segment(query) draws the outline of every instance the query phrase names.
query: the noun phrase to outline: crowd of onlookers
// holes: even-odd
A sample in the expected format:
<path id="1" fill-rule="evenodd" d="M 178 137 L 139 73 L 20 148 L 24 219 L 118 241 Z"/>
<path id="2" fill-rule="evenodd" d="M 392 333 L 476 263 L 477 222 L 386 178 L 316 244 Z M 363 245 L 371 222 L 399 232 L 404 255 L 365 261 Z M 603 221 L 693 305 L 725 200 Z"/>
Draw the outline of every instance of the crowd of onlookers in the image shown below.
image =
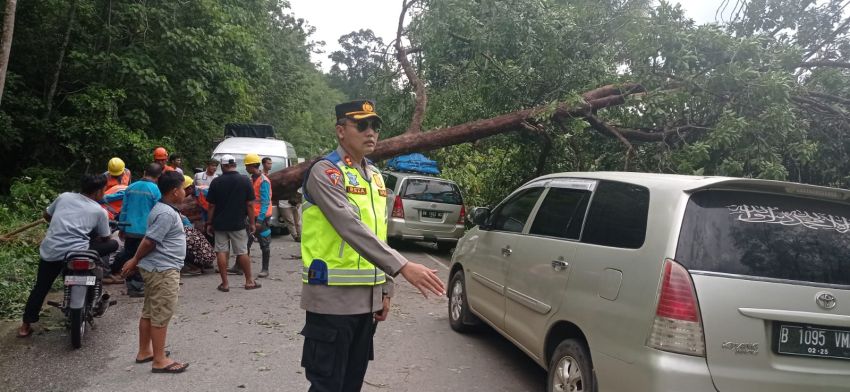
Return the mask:
<path id="1" fill-rule="evenodd" d="M 244 275 L 246 291 L 262 287 L 251 272 L 250 247 L 256 241 L 262 253 L 259 279 L 269 275 L 271 220 L 276 202 L 294 240 L 300 242 L 300 194 L 289 200 L 273 200 L 271 183 L 268 177 L 272 161 L 255 154 L 247 154 L 243 161 L 248 176 L 237 171 L 237 161 L 231 154 L 208 160 L 205 170 L 197 170 L 193 178 L 183 173 L 182 158 L 175 154 L 169 155 L 164 147 L 154 149 L 153 162 L 145 167 L 141 177 L 132 182 L 132 174 L 120 158 L 111 158 L 104 174 L 84 176 L 79 193 L 63 193 L 47 209 L 45 216 L 50 225 L 40 248 L 41 259 L 36 283 L 30 295 L 18 337 L 26 337 L 32 334 L 32 323 L 36 322 L 47 292 L 61 272 L 65 254 L 71 250 L 95 249 L 103 256 L 111 254 L 109 269 L 103 275 L 103 284 L 125 284 L 128 296 L 145 298 L 139 325 L 140 344 L 136 363 L 152 362 L 153 372 L 180 373 L 189 365 L 171 360 L 164 350 L 167 327 L 176 306 L 181 276 L 196 276 L 215 268 L 220 275 L 219 291 L 230 291 L 228 275 Z M 110 233 L 109 220 L 117 221 L 118 233 Z M 229 253 L 236 255 L 236 263 L 228 269 Z"/>

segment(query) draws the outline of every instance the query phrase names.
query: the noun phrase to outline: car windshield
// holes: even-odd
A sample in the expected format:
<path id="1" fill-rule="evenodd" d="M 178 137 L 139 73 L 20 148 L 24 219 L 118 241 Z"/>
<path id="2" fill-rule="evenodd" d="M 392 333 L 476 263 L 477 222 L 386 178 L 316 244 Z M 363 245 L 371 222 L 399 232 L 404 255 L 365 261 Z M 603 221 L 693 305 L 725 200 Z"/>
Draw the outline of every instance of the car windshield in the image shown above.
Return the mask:
<path id="1" fill-rule="evenodd" d="M 434 179 L 414 178 L 409 178 L 401 198 L 415 200 L 459 205 L 462 204 L 462 198 L 459 189 L 456 184 L 444 181 Z"/>
<path id="2" fill-rule="evenodd" d="M 272 167 L 270 172 L 278 171 L 288 167 L 288 164 L 286 158 L 273 156 L 269 156 L 272 160 Z M 230 154 L 235 158 L 237 162 L 237 166 L 236 168 L 239 173 L 247 175 L 247 171 L 245 167 L 244 162 L 245 154 Z M 214 154 L 213 159 L 219 160 L 223 154 Z M 220 167 L 217 171 L 220 175 L 221 172 Z"/>
<path id="3" fill-rule="evenodd" d="M 829 284 L 850 285 L 850 206 L 842 204 L 797 197 L 733 191 L 703 191 L 693 195 L 688 203 L 679 239 L 676 259 L 689 269 L 770 278 Z"/>

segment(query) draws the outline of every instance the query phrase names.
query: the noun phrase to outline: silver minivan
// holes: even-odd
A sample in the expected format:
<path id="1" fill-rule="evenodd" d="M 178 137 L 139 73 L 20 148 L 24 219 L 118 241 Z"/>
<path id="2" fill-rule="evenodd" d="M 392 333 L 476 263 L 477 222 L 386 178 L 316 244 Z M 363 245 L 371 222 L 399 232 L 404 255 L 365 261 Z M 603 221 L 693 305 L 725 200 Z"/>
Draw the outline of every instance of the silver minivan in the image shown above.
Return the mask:
<path id="1" fill-rule="evenodd" d="M 547 370 L 549 391 L 850 391 L 850 191 L 786 182 L 733 178 L 631 173 L 598 172 L 555 174 L 538 178 L 519 188 L 493 209 L 477 208 L 470 213 L 475 227 L 461 239 L 453 256 L 448 294 L 450 327 L 466 332 L 483 321 L 501 333 Z"/>
<path id="2" fill-rule="evenodd" d="M 387 235 L 389 240 L 409 240 L 435 242 L 440 250 L 448 250 L 454 247 L 465 230 L 465 209 L 462 196 L 458 185 L 452 181 L 425 174 L 385 171 L 383 175 L 386 187 L 389 191 L 387 199 L 388 223 Z"/>

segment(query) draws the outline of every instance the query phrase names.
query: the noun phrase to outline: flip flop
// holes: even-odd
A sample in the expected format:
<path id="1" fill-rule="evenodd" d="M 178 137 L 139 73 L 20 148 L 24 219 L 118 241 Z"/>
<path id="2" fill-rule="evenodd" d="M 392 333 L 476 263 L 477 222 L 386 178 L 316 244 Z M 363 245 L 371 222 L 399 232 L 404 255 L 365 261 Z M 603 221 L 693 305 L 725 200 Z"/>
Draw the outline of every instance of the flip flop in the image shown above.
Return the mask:
<path id="1" fill-rule="evenodd" d="M 149 357 L 141 360 L 137 359 L 136 358 L 135 363 L 139 364 L 146 363 L 153 361 L 154 357 L 152 356 Z M 171 353 L 170 351 L 166 350 L 165 352 L 165 356 L 168 357 L 170 357 Z"/>
<path id="2" fill-rule="evenodd" d="M 173 362 L 173 363 L 163 368 L 152 368 L 152 373 L 170 373 L 175 374 L 184 372 L 188 368 L 189 364 L 185 363 L 182 364 L 178 362 Z"/>
<path id="3" fill-rule="evenodd" d="M 225 288 L 221 283 L 217 288 L 218 291 L 224 292 L 228 292 L 230 291 L 229 288 Z"/>
<path id="4" fill-rule="evenodd" d="M 31 328 L 29 328 L 27 333 L 26 334 L 22 334 L 18 331 L 16 334 L 17 338 L 26 338 L 32 335 L 33 331 L 33 329 Z"/>
<path id="5" fill-rule="evenodd" d="M 254 285 L 252 286 L 244 286 L 245 290 L 252 290 L 261 288 L 262 286 L 260 283 L 255 281 Z"/>

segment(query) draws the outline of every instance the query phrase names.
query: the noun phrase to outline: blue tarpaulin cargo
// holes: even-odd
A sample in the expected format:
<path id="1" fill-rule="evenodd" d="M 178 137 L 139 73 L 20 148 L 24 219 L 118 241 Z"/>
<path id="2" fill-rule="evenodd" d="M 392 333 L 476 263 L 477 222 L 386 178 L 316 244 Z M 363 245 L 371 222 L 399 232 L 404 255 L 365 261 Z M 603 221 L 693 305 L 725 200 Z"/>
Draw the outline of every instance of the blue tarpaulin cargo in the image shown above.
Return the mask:
<path id="1" fill-rule="evenodd" d="M 387 161 L 387 166 L 391 171 L 412 172 L 426 174 L 432 174 L 437 175 L 441 173 L 437 165 L 437 162 L 426 157 L 420 153 L 413 153 L 410 154 L 398 156 Z"/>

